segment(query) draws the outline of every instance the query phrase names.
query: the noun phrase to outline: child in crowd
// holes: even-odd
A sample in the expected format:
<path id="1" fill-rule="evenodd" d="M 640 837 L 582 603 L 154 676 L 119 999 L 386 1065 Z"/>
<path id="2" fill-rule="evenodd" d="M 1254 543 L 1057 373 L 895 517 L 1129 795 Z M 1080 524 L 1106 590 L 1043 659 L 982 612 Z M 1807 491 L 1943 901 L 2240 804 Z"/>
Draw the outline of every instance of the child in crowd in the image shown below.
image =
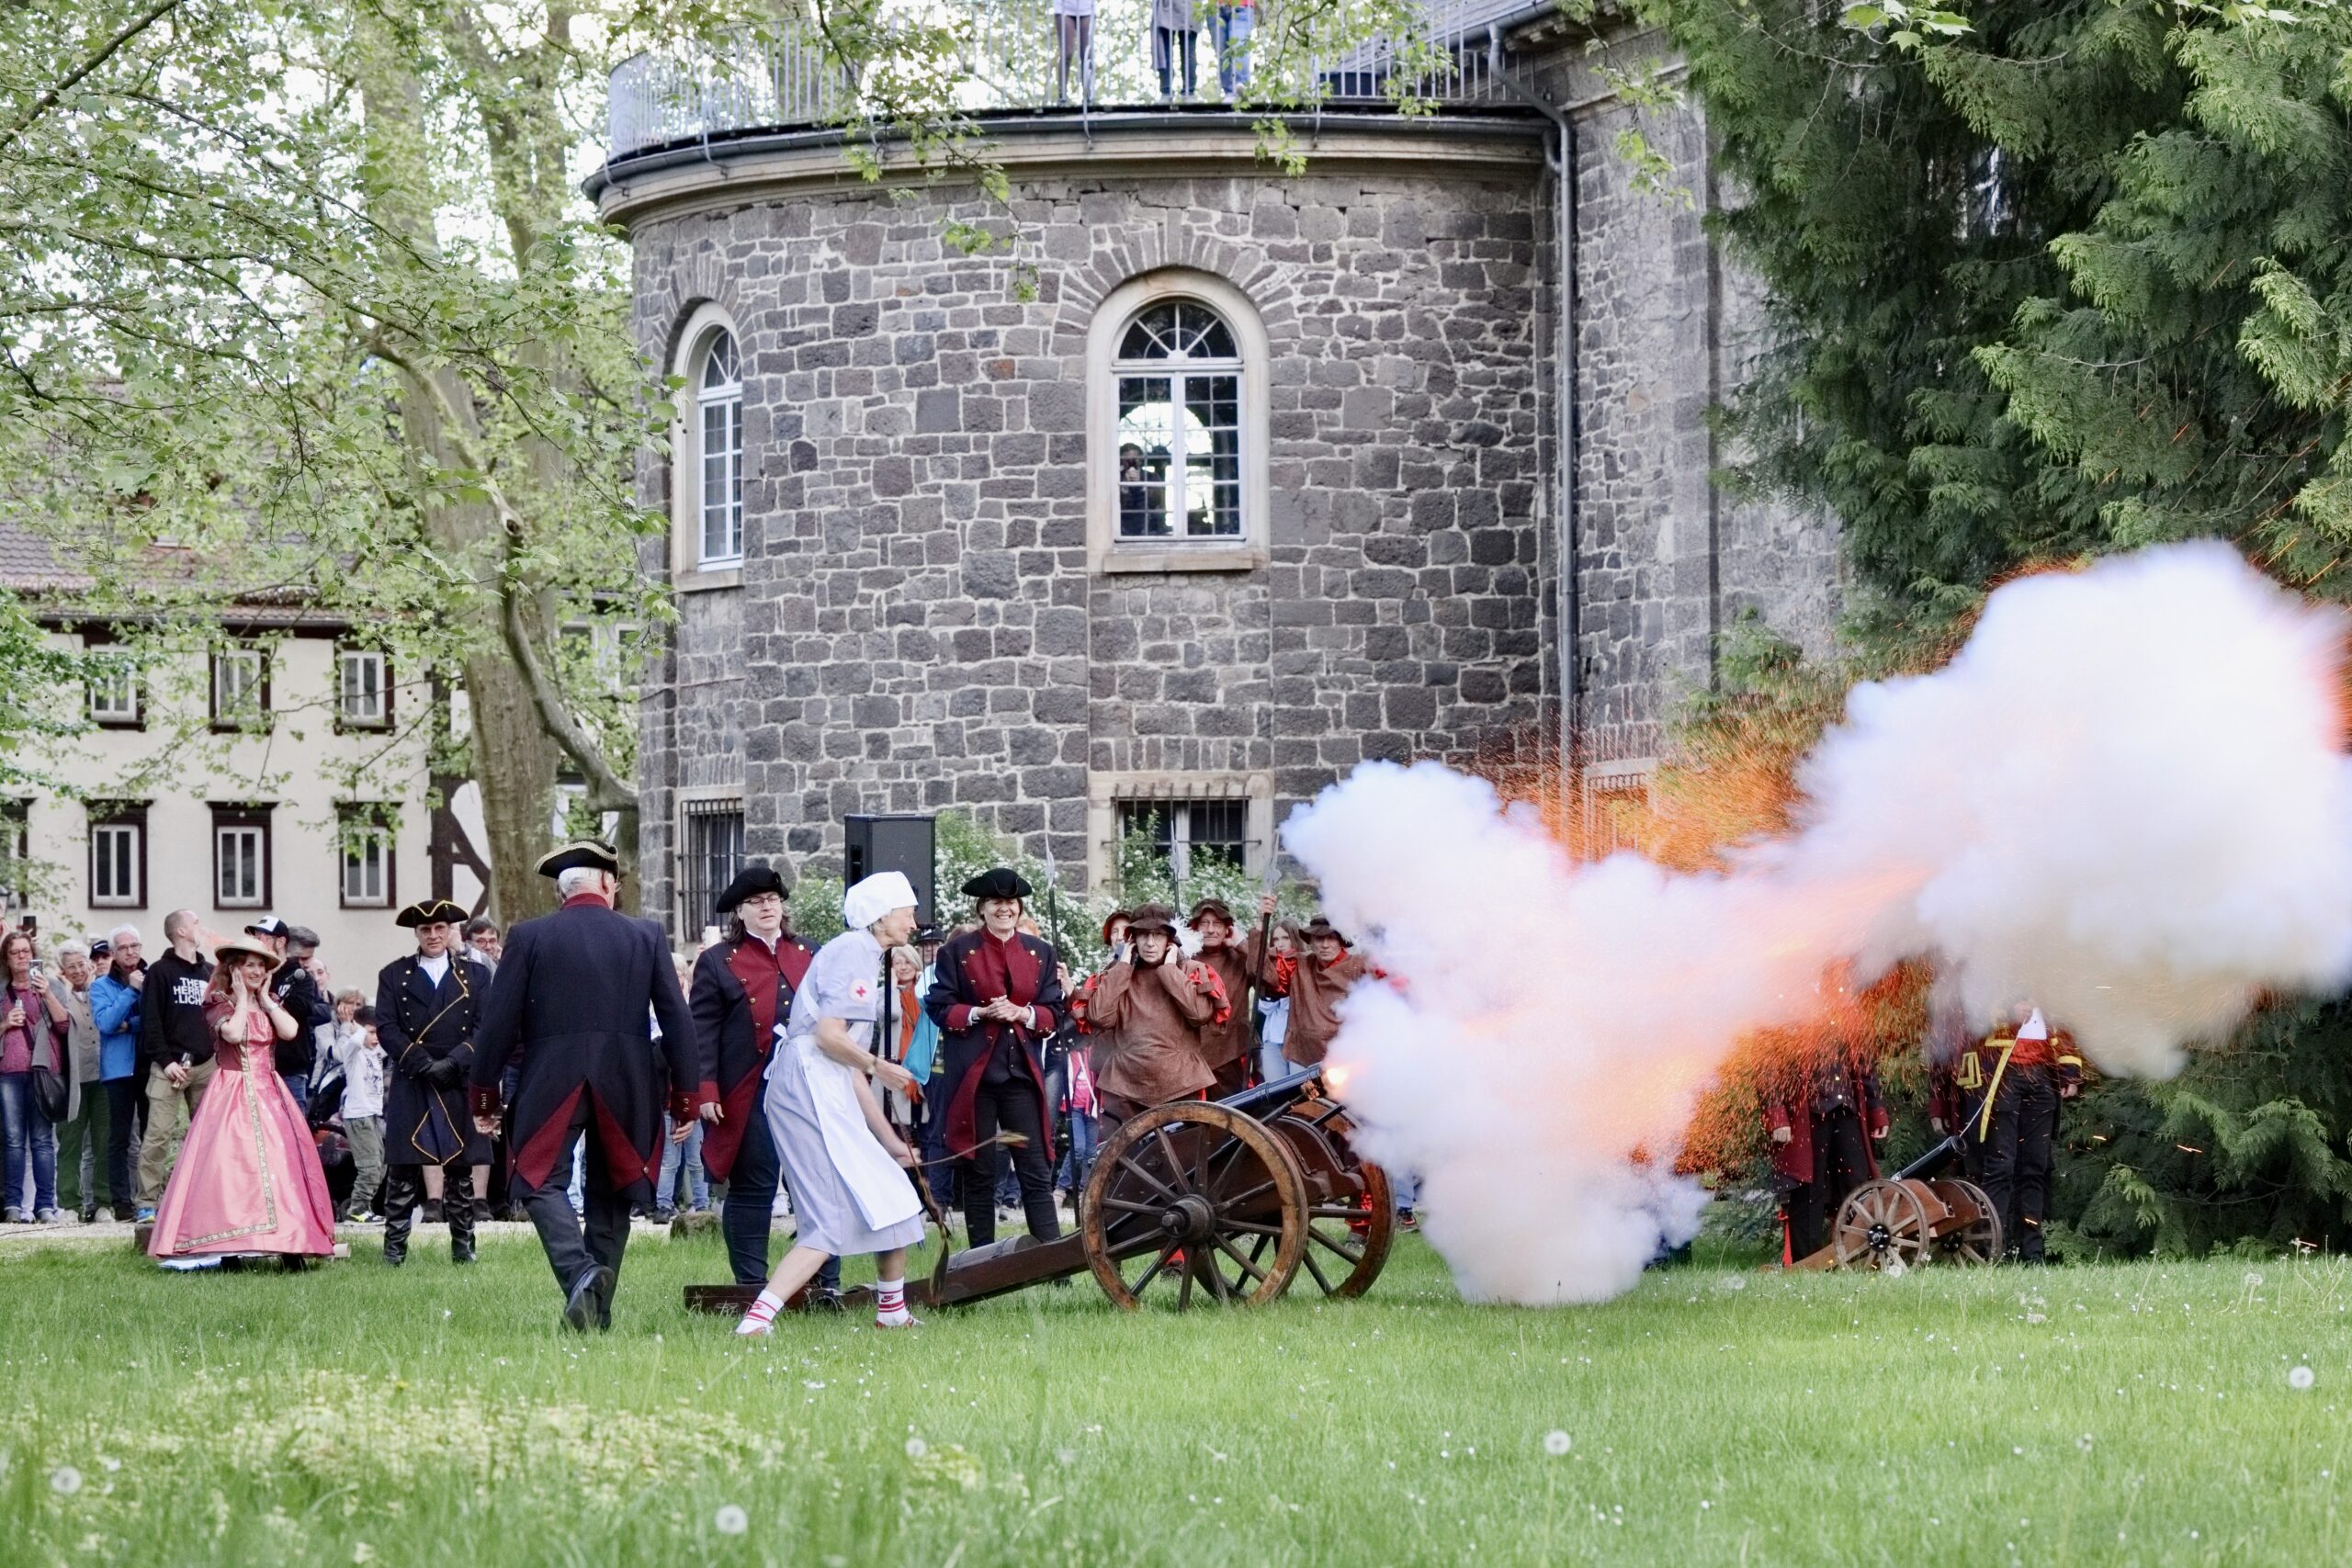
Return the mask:
<path id="1" fill-rule="evenodd" d="M 346 1078 L 341 1117 L 355 1165 L 355 1179 L 345 1218 L 360 1223 L 381 1223 L 374 1205 L 385 1175 L 383 1118 L 387 1059 L 379 1039 L 375 1010 L 362 1003 L 352 1006 L 350 1021 L 358 1027 L 356 1034 L 337 1032 L 337 1064 Z M 345 1010 L 340 998 L 336 1012 Z M 357 993 L 346 992 L 345 997 L 356 998 Z"/>

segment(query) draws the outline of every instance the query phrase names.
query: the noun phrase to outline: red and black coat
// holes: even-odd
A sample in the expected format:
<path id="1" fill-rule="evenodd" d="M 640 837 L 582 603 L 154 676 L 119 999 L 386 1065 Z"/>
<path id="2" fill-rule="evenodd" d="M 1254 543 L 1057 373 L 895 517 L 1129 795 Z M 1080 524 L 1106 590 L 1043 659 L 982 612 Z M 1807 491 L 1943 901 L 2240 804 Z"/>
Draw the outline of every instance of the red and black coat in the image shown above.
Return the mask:
<path id="1" fill-rule="evenodd" d="M 1891 1125 L 1875 1069 L 1839 1062 L 1826 1065 L 1799 1084 L 1796 1093 L 1765 1105 L 1765 1122 L 1771 1132 L 1786 1126 L 1792 1134 L 1788 1142 L 1773 1145 L 1773 1168 L 1782 1179 L 1804 1186 L 1815 1179 L 1813 1134 L 1816 1110 L 1838 1109 L 1839 1100 L 1854 1111 L 1862 1126 L 1867 1180 L 1877 1179 L 1876 1143 Z"/>
<path id="2" fill-rule="evenodd" d="M 476 1131 L 468 1110 L 467 1076 L 471 1066 L 481 1016 L 492 985 L 491 972 L 479 962 L 452 954 L 437 986 L 413 955 L 396 960 L 379 971 L 375 1004 L 379 1039 L 387 1058 L 384 1106 L 384 1156 L 389 1165 L 481 1164 L 491 1159 L 490 1140 Z M 435 1085 L 435 1077 L 447 1077 L 447 1088 Z"/>
<path id="3" fill-rule="evenodd" d="M 1012 1052 L 1017 1075 L 1037 1096 L 1046 1161 L 1052 1162 L 1053 1110 L 1046 1094 L 1042 1046 L 1061 1021 L 1066 1007 L 1054 951 L 1042 940 L 1019 932 L 1001 943 L 982 930 L 954 938 L 941 948 L 933 964 L 934 984 L 923 1001 L 926 1013 L 941 1032 L 940 1050 L 950 1089 L 945 1134 L 947 1151 L 957 1158 L 969 1156 L 977 1137 L 974 1103 L 991 1055 L 1003 1048 Z M 1035 1010 L 1034 1029 L 975 1017 L 975 1010 L 1000 996 Z"/>
<path id="4" fill-rule="evenodd" d="M 712 1179 L 729 1180 L 744 1134 L 760 1109 L 765 1069 L 772 1052 L 776 1024 L 788 1019 L 793 998 L 815 951 L 794 935 L 783 935 L 773 952 L 757 937 L 750 934 L 714 944 L 700 954 L 695 966 L 689 999 L 699 1052 L 701 1078 L 715 1083 L 724 1114 L 705 1131 L 701 1159 Z"/>
<path id="5" fill-rule="evenodd" d="M 475 1113 L 496 1115 L 501 1075 L 509 1059 L 520 1055 L 518 1083 L 507 1126 L 511 1188 L 520 1199 L 563 1173 L 574 1111 L 587 1100 L 587 1133 L 605 1156 L 605 1190 L 650 1205 L 662 1156 L 664 1111 L 682 1120 L 718 1100 L 716 1085 L 703 1078 L 695 1030 L 663 932 L 657 923 L 620 914 L 592 895 L 571 897 L 557 912 L 512 927 L 483 1010 L 470 1078 Z"/>

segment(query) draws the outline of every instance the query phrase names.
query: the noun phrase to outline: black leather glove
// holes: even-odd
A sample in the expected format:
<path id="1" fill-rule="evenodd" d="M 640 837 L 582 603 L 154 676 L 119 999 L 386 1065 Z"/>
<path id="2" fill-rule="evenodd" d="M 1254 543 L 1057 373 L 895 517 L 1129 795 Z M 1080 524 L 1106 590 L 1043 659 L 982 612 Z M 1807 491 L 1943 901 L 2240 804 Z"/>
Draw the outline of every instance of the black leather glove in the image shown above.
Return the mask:
<path id="1" fill-rule="evenodd" d="M 436 1089 L 446 1090 L 458 1088 L 465 1080 L 465 1070 L 461 1064 L 451 1058 L 444 1058 L 435 1062 L 427 1070 L 426 1078 Z"/>

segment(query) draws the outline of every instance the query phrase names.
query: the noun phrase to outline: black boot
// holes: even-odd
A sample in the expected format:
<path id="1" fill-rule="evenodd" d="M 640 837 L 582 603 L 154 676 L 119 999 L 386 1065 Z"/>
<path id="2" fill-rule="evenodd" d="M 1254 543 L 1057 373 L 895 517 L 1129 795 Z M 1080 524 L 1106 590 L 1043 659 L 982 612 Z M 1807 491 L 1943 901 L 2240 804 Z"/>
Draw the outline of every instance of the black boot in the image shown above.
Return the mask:
<path id="1" fill-rule="evenodd" d="M 454 1264 L 469 1264 L 475 1261 L 475 1236 L 476 1209 L 471 1189 L 472 1179 L 470 1168 L 463 1164 L 447 1168 L 445 1211 L 448 1218 Z"/>
<path id="2" fill-rule="evenodd" d="M 413 1220 L 422 1193 L 421 1167 L 395 1166 L 389 1168 L 385 1183 L 386 1219 L 383 1254 L 388 1264 L 397 1266 L 405 1261 Z"/>

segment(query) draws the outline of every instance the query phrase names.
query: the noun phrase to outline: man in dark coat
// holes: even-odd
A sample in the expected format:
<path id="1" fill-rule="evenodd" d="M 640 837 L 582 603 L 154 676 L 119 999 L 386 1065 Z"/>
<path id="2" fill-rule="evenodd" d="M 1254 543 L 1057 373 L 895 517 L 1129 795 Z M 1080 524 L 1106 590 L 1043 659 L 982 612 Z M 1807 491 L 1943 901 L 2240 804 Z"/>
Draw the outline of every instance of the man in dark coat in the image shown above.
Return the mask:
<path id="1" fill-rule="evenodd" d="M 1048 943 L 1017 930 L 1030 886 L 1010 868 L 995 868 L 966 883 L 963 892 L 978 900 L 982 929 L 948 941 L 939 951 L 924 1010 L 940 1031 L 948 1102 L 944 1143 L 959 1162 L 958 1181 L 970 1246 L 985 1246 L 995 1239 L 995 1192 L 1001 1169 L 999 1131 L 1019 1135 L 1012 1156 L 1030 1233 L 1042 1240 L 1059 1236 L 1053 1194 L 1052 1111 L 1041 1052 L 1066 1009 L 1055 955 Z"/>
<path id="2" fill-rule="evenodd" d="M 720 1103 L 718 1118 L 706 1128 L 702 1158 L 710 1179 L 727 1182 L 721 1220 L 733 1277 L 739 1284 L 763 1284 L 769 1276 L 768 1253 L 774 1204 L 780 1186 L 780 1164 L 761 1102 L 776 1026 L 789 1018 L 791 1003 L 816 951 L 790 933 L 786 887 L 781 874 L 768 865 L 747 866 L 720 894 L 715 909 L 728 919 L 725 938 L 704 951 L 695 962 L 689 998 L 701 1060 L 700 1077 L 716 1084 Z M 839 1262 L 835 1258 L 820 1271 L 817 1291 L 838 1295 Z"/>
<path id="3" fill-rule="evenodd" d="M 1798 1083 L 1794 1092 L 1765 1107 L 1766 1123 L 1774 1146 L 1773 1165 L 1779 1179 L 1788 1188 L 1784 1201 L 1788 1263 L 1797 1262 L 1826 1246 L 1841 1206 L 1854 1189 L 1878 1176 L 1873 1145 L 1888 1136 L 1889 1120 L 1876 1073 L 1869 1065 L 1850 1062 L 1842 1055 L 1815 1067 Z"/>
<path id="4" fill-rule="evenodd" d="M 306 962 L 307 953 L 292 952 L 294 933 L 300 930 L 275 916 L 266 916 L 244 927 L 244 932 L 264 940 L 280 960 L 269 984 L 270 993 L 300 1025 L 294 1039 L 277 1042 L 274 1047 L 275 1066 L 299 1106 L 307 1106 L 309 1080 L 315 1064 L 315 1027 L 332 1021 L 332 1009 L 323 999 Z"/>
<path id="5" fill-rule="evenodd" d="M 417 952 L 387 965 L 379 972 L 375 1005 L 379 1040 L 386 1056 L 383 1137 L 387 1168 L 384 1259 L 395 1267 L 405 1259 L 414 1212 L 424 1197 L 423 1174 L 427 1166 L 442 1168 L 454 1262 L 475 1260 L 473 1166 L 489 1158 L 490 1140 L 476 1129 L 468 1110 L 466 1082 L 492 976 L 486 967 L 455 951 L 466 910 L 447 899 L 431 899 L 406 908 L 397 918 L 400 926 L 416 932 Z"/>
<path id="6" fill-rule="evenodd" d="M 716 1083 L 702 1079 L 695 1029 L 660 925 L 616 912 L 618 859 L 613 847 L 587 839 L 561 846 L 538 862 L 539 874 L 555 879 L 563 904 L 551 915 L 516 924 L 508 931 L 478 1035 L 470 1079 L 476 1127 L 486 1135 L 499 1130 L 501 1073 L 513 1055 L 523 1056 L 507 1134 L 511 1182 L 537 1232 L 566 1301 L 562 1321 L 574 1329 L 609 1328 L 611 1303 L 634 1206 L 650 1206 L 659 1169 L 664 1106 L 682 1134 L 702 1106 L 718 1106 Z M 568 1201 L 569 1151 L 585 1134 L 584 1228 Z"/>

